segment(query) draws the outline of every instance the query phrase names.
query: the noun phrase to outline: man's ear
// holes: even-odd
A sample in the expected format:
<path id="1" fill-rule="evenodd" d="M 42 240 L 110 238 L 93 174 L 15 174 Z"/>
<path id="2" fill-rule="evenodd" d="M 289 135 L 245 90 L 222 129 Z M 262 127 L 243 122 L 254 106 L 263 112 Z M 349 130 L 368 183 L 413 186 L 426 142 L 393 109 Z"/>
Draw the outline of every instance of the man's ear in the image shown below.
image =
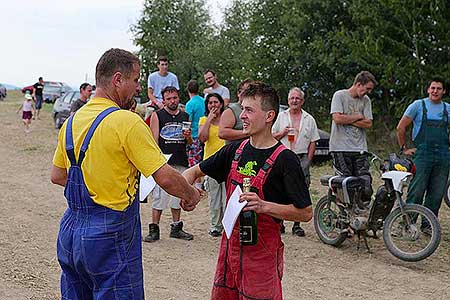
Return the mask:
<path id="1" fill-rule="evenodd" d="M 123 78 L 123 76 L 121 72 L 118 72 L 114 73 L 112 77 L 111 82 L 114 87 L 118 87 L 121 83 Z"/>
<path id="2" fill-rule="evenodd" d="M 275 111 L 273 110 L 271 110 L 267 112 L 266 115 L 266 122 L 268 123 L 276 121 L 274 120 L 275 116 Z"/>

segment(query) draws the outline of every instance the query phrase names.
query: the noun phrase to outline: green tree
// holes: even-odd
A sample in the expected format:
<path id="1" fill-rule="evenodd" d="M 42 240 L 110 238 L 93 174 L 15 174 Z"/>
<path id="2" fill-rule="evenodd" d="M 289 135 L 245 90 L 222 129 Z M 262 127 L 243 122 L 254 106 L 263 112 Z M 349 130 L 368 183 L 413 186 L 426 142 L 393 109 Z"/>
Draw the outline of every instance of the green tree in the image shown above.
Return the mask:
<path id="1" fill-rule="evenodd" d="M 210 24 L 210 17 L 206 9 L 204 0 L 145 0 L 141 18 L 131 29 L 135 37 L 134 41 L 140 48 L 139 55 L 143 64 L 143 78 L 147 78 L 148 74 L 156 69 L 156 60 L 158 56 L 164 55 L 168 56 L 170 63 L 169 69 L 178 76 L 180 87 L 184 100 L 187 100 L 187 95 L 185 91 L 185 84 L 191 79 L 199 78 L 202 73 L 202 69 L 200 64 L 207 49 L 213 30 Z M 146 81 L 144 85 L 146 88 Z"/>

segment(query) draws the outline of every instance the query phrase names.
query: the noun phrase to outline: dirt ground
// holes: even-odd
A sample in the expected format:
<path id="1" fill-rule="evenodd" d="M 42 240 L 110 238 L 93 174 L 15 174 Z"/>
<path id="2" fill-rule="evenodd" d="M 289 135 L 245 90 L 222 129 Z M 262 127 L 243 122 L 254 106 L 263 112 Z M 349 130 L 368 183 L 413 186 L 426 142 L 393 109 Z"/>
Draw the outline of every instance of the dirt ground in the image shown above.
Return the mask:
<path id="1" fill-rule="evenodd" d="M 31 133 L 25 135 L 19 115 L 15 113 L 21 100 L 20 92 L 10 92 L 9 98 L 0 103 L 0 202 L 2 207 L 0 218 L 0 299 L 20 300 L 31 299 L 47 300 L 60 298 L 59 281 L 60 270 L 56 257 L 56 240 L 59 221 L 66 207 L 63 188 L 50 184 L 50 168 L 58 132 L 53 128 L 49 104 L 45 106 L 40 120 L 33 121 Z M 288 233 L 282 236 L 285 244 L 285 274 L 283 280 L 283 291 L 285 300 L 309 299 L 450 299 L 450 261 L 448 232 L 450 208 L 442 207 L 441 219 L 444 236 L 440 247 L 435 254 L 428 259 L 418 263 L 405 263 L 390 255 L 381 240 L 369 240 L 373 251 L 370 255 L 364 250 L 356 251 L 356 240 L 347 240 L 340 249 L 322 244 L 318 239 L 311 224 L 305 224 L 306 238 L 295 237 Z M 170 214 L 165 212 L 161 225 L 161 240 L 155 244 L 143 244 L 143 257 L 146 299 L 208 299 L 213 279 L 219 240 L 208 236 L 209 222 L 207 201 L 202 201 L 195 211 L 183 214 L 186 230 L 193 233 L 196 237 L 190 242 L 169 239 Z M 318 184 L 318 177 L 330 171 L 329 166 L 313 167 L 312 195 L 315 201 L 325 192 Z M 151 204 L 142 204 L 143 235 L 147 232 L 147 224 L 150 220 Z M 291 223 L 286 227 L 290 231 Z"/>

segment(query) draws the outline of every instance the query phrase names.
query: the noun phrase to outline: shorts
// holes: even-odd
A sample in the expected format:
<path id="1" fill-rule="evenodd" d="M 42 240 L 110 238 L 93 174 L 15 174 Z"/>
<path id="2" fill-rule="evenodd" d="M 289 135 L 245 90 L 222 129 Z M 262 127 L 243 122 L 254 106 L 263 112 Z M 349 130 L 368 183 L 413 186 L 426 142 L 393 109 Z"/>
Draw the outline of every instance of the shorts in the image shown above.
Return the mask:
<path id="1" fill-rule="evenodd" d="M 153 190 L 152 195 L 153 200 L 152 203 L 152 208 L 155 209 L 159 210 L 163 210 L 169 207 L 173 209 L 181 209 L 180 203 L 180 199 L 176 197 L 169 194 L 165 191 L 158 185 L 157 184 Z M 176 169 L 180 174 L 188 168 L 182 166 L 174 165 L 175 166 L 170 166 Z"/>
<path id="2" fill-rule="evenodd" d="M 30 120 L 32 117 L 32 112 L 30 111 L 23 111 L 22 115 L 22 119 L 25 120 Z"/>
<path id="3" fill-rule="evenodd" d="M 40 109 L 42 108 L 43 96 L 37 95 L 35 96 L 36 106 L 35 104 L 36 108 L 36 109 Z"/>
<path id="4" fill-rule="evenodd" d="M 193 138 L 193 143 L 189 145 L 187 145 L 187 151 L 188 161 L 189 167 L 191 167 L 198 164 L 202 161 L 203 153 L 203 149 L 201 143 L 198 138 Z"/>

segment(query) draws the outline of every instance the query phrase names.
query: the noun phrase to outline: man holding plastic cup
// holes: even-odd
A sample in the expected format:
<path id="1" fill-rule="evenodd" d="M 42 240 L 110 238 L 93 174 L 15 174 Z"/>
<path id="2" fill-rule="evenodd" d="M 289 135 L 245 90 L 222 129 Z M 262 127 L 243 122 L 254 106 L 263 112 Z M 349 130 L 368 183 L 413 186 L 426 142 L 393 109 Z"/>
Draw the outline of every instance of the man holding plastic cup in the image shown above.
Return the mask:
<path id="1" fill-rule="evenodd" d="M 314 155 L 316 145 L 315 142 L 320 139 L 315 119 L 307 112 L 302 109 L 302 107 L 305 101 L 304 97 L 304 93 L 299 87 L 293 87 L 288 94 L 288 102 L 289 108 L 278 115 L 277 119 L 272 128 L 272 133 L 275 139 L 279 140 L 287 147 L 297 154 L 300 160 L 308 189 L 309 188 L 310 182 L 310 173 L 309 168 Z M 304 236 L 305 232 L 300 226 L 300 222 L 295 222 L 291 232 L 298 236 Z M 284 232 L 284 226 L 280 229 Z"/>
<path id="2" fill-rule="evenodd" d="M 161 150 L 165 154 L 171 154 L 168 164 L 181 173 L 188 168 L 188 162 L 186 150 L 186 145 L 192 143 L 189 115 L 179 109 L 179 97 L 177 87 L 169 86 L 162 89 L 162 96 L 165 104 L 163 108 L 152 114 L 150 122 L 150 129 Z M 170 237 L 185 240 L 193 240 L 193 235 L 183 230 L 183 222 L 181 219 L 181 212 L 180 199 L 167 193 L 157 185 L 152 192 L 152 223 L 149 224 L 149 233 L 144 239 L 145 242 L 154 242 L 160 240 L 160 231 L 159 224 L 163 210 L 170 206 L 172 217 L 172 222 L 170 225 Z"/>

